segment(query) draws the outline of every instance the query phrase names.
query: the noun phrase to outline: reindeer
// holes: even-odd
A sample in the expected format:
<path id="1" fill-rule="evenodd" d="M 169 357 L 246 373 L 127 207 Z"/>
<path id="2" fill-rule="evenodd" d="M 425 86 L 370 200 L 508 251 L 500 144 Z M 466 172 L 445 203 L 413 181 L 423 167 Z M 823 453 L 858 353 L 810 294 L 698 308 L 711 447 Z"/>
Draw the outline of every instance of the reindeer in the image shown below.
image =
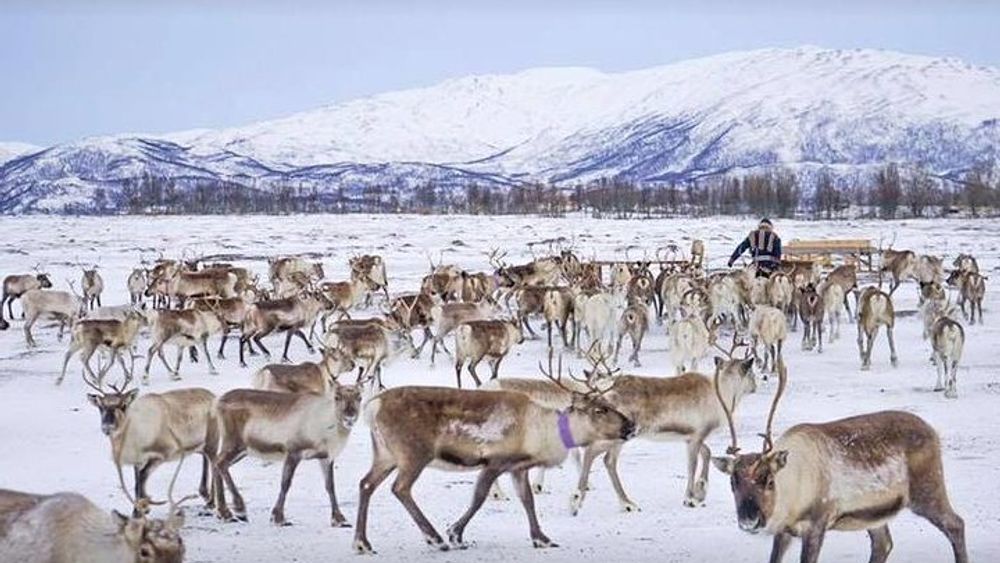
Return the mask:
<path id="1" fill-rule="evenodd" d="M 20 296 L 22 308 L 25 316 L 25 322 L 23 329 L 26 341 L 28 347 L 36 347 L 37 344 L 33 337 L 31 330 L 35 323 L 41 318 L 55 319 L 60 322 L 58 338 L 61 342 L 64 329 L 85 314 L 85 308 L 81 299 L 73 293 L 61 291 L 42 289 L 34 289 L 27 291 Z"/>
<path id="2" fill-rule="evenodd" d="M 617 364 L 622 342 L 627 333 L 632 343 L 633 349 L 629 359 L 635 367 L 640 367 L 639 352 L 644 338 L 649 328 L 648 314 L 648 306 L 640 300 L 631 302 L 621 314 L 618 320 L 617 330 L 618 334 L 614 351 L 614 360 Z"/>
<path id="3" fill-rule="evenodd" d="M 798 424 L 787 431 L 773 444 L 771 430 L 776 407 L 787 382 L 787 371 L 783 364 L 779 368 L 779 386 L 769 413 L 761 453 L 740 454 L 731 409 L 725 407 L 731 438 L 727 456 L 712 458 L 713 466 L 730 477 L 740 529 L 752 533 L 763 531 L 774 535 L 770 562 L 780 563 L 794 536 L 802 539 L 801 562 L 817 563 L 826 530 L 867 530 L 871 540 L 871 563 L 885 563 L 893 546 L 887 522 L 903 508 L 909 508 L 916 514 L 925 518 L 946 535 L 952 545 L 956 563 L 968 563 L 963 521 L 953 510 L 947 497 L 938 434 L 924 421 L 911 413 L 886 411 L 856 416 L 825 423 Z"/>
<path id="4" fill-rule="evenodd" d="M 553 326 L 559 329 L 564 347 L 570 347 L 568 324 L 574 313 L 574 297 L 572 289 L 560 287 L 546 289 L 543 300 L 543 313 L 546 323 L 548 342 L 548 348 L 552 348 L 552 338 Z"/>
<path id="5" fill-rule="evenodd" d="M 895 313 L 891 294 L 887 294 L 874 287 L 867 287 L 861 293 L 859 303 L 859 310 L 857 343 L 862 363 L 861 370 L 868 370 L 871 366 L 871 357 L 874 340 L 880 326 L 885 326 L 890 350 L 891 366 L 896 367 L 898 362 L 893 333 L 895 321 Z"/>
<path id="6" fill-rule="evenodd" d="M 331 508 L 331 527 L 347 527 L 348 523 L 339 508 L 334 485 L 334 461 L 346 444 L 360 411 L 361 393 L 359 387 L 334 384 L 322 394 L 237 389 L 223 394 L 213 406 L 213 415 L 219 427 L 220 445 L 215 468 L 214 488 L 217 514 L 224 521 L 239 520 L 247 521 L 245 503 L 237 488 L 230 471 L 231 466 L 247 455 L 283 458 L 284 464 L 279 495 L 271 513 L 271 521 L 278 526 L 288 525 L 284 512 L 285 500 L 298 464 L 302 459 L 319 459 Z M 223 480 L 229 489 L 233 503 L 233 512 L 228 508 L 223 487 Z"/>
<path id="7" fill-rule="evenodd" d="M 329 306 L 329 302 L 320 294 L 306 291 L 296 297 L 257 302 L 250 307 L 244 320 L 240 342 L 240 365 L 245 368 L 244 346 L 254 341 L 267 358 L 271 354 L 262 341 L 264 337 L 276 331 L 284 331 L 286 335 L 282 358 L 282 362 L 288 362 L 288 351 L 292 336 L 296 334 L 303 342 L 311 354 L 315 349 L 303 331 L 305 327 L 312 326 L 321 311 Z"/>
<path id="8" fill-rule="evenodd" d="M 382 366 L 404 353 L 413 354 L 416 350 L 408 333 L 405 329 L 387 325 L 386 323 L 369 321 L 364 323 L 335 326 L 326 334 L 324 344 L 328 349 L 337 351 L 357 364 L 359 369 L 358 382 L 370 381 L 373 387 L 377 384 L 379 389 L 385 388 L 382 382 Z"/>
<path id="9" fill-rule="evenodd" d="M 933 351 L 932 359 L 936 365 L 937 381 L 934 391 L 944 391 L 945 398 L 957 398 L 957 390 L 956 385 L 958 364 L 962 356 L 965 340 L 964 328 L 957 321 L 952 318 L 953 310 L 952 305 L 928 301 L 923 308 L 925 328 L 925 333 L 930 337 Z"/>
<path id="10" fill-rule="evenodd" d="M 148 286 L 147 275 L 147 271 L 143 268 L 135 268 L 130 273 L 127 279 L 126 284 L 130 297 L 130 304 L 134 306 L 142 305 L 144 300 L 144 292 Z"/>
<path id="11" fill-rule="evenodd" d="M 199 493 L 209 507 L 213 505 L 209 489 L 210 464 L 214 461 L 217 443 L 215 427 L 210 421 L 210 413 L 215 397 L 210 391 L 200 388 L 179 389 L 158 393 L 149 393 L 139 396 L 138 389 L 126 390 L 132 379 L 127 376 L 121 386 L 111 386 L 111 391 L 106 391 L 100 383 L 84 376 L 84 382 L 97 392 L 86 395 L 88 401 L 99 410 L 102 432 L 109 438 L 112 456 L 122 489 L 127 493 L 122 474 L 122 465 L 133 465 L 135 498 L 139 500 L 147 499 L 146 484 L 153 471 L 164 462 L 181 461 L 185 455 L 196 452 L 202 455 L 203 461 Z"/>
<path id="12" fill-rule="evenodd" d="M 753 351 L 756 356 L 759 344 L 764 344 L 764 354 L 762 359 L 759 358 L 762 376 L 766 381 L 768 373 L 775 373 L 778 364 L 783 358 L 783 344 L 787 337 L 787 323 L 784 313 L 773 307 L 764 305 L 756 307 L 751 316 L 749 327 Z"/>
<path id="13" fill-rule="evenodd" d="M 899 251 L 889 249 L 882 251 L 882 263 L 879 272 L 880 281 L 884 272 L 889 272 L 892 276 L 889 294 L 890 297 L 904 280 L 916 277 L 917 258 L 914 252 L 907 250 Z"/>
<path id="14" fill-rule="evenodd" d="M 672 361 L 675 367 L 675 374 L 679 376 L 688 371 L 696 371 L 699 361 L 708 351 L 713 341 L 714 337 L 702 317 L 696 314 L 687 314 L 681 319 L 674 322 L 668 332 L 668 345 Z"/>
<path id="15" fill-rule="evenodd" d="M 979 274 L 980 272 L 976 258 L 970 254 L 963 254 L 958 255 L 953 262 L 953 267 L 961 273 L 974 273 Z"/>
<path id="16" fill-rule="evenodd" d="M 829 324 L 829 342 L 833 342 L 840 338 L 841 309 L 846 309 L 850 311 L 846 303 L 846 297 L 842 285 L 833 281 L 829 279 L 819 286 L 818 290 L 822 298 L 824 310 L 824 315 Z"/>
<path id="17" fill-rule="evenodd" d="M 323 348 L 323 359 L 319 362 L 304 362 L 296 365 L 270 364 L 258 370 L 254 377 L 253 388 L 270 391 L 282 391 L 296 393 L 310 393 L 321 394 L 326 393 L 335 382 L 340 374 L 352 371 L 356 365 L 354 361 L 340 350 Z"/>
<path id="18" fill-rule="evenodd" d="M 152 328 L 151 333 L 151 344 L 147 351 L 143 378 L 143 382 L 148 384 L 150 380 L 150 368 L 154 355 L 158 356 L 170 374 L 172 380 L 177 381 L 181 379 L 179 370 L 184 350 L 190 347 L 200 346 L 209 367 L 209 373 L 216 376 L 217 372 L 207 347 L 208 336 L 222 332 L 222 324 L 218 316 L 213 313 L 189 309 L 182 310 L 160 310 L 151 313 Z M 177 353 L 175 366 L 171 367 L 164 356 L 163 347 L 168 344 L 177 344 Z"/>
<path id="19" fill-rule="evenodd" d="M 169 518 L 164 519 L 150 518 L 144 514 L 130 518 L 115 511 L 107 512 L 80 494 L 67 492 L 43 495 L 0 489 L 0 522 L 4 522 L 3 532 L 0 536 L 0 560 L 24 563 L 180 563 L 184 560 L 185 548 L 180 533 L 184 518 L 172 504 Z"/>
<path id="20" fill-rule="evenodd" d="M 196 297 L 212 297 L 231 298 L 237 295 L 236 287 L 238 280 L 237 275 L 230 271 L 217 269 L 194 272 L 177 271 L 171 275 L 165 275 L 158 278 L 153 278 L 146 292 L 147 297 L 156 294 L 165 295 L 167 300 L 174 299 L 181 308 L 187 300 Z"/>
<path id="21" fill-rule="evenodd" d="M 767 298 L 766 303 L 784 312 L 785 314 L 790 316 L 794 314 L 793 305 L 795 293 L 795 289 L 789 276 L 779 272 L 775 272 L 770 278 L 760 278 L 767 280 L 766 291 Z"/>
<path id="22" fill-rule="evenodd" d="M 919 292 L 918 307 L 923 306 L 927 301 L 944 302 L 947 298 L 946 291 L 944 287 L 940 282 L 934 281 L 927 282 L 922 281 L 918 282 Z"/>
<path id="23" fill-rule="evenodd" d="M 423 330 L 423 339 L 419 347 L 417 347 L 413 355 L 414 359 L 419 356 L 427 342 L 433 338 L 430 328 L 434 303 L 430 296 L 422 293 L 397 296 L 390 301 L 386 315 L 387 319 L 392 319 L 395 323 L 409 331 L 419 328 Z"/>
<path id="24" fill-rule="evenodd" d="M 524 337 L 518 321 L 498 320 L 476 320 L 466 322 L 458 326 L 455 337 L 455 369 L 457 386 L 461 389 L 461 369 L 468 361 L 468 371 L 478 388 L 482 383 L 474 369 L 485 357 L 491 368 L 491 379 L 497 378 L 500 364 L 514 346 L 523 343 Z"/>
<path id="25" fill-rule="evenodd" d="M 501 260 L 507 253 L 500 254 L 495 250 L 489 254 L 490 263 L 495 269 L 495 276 L 500 286 L 509 288 L 529 286 L 553 286 L 557 284 L 562 271 L 560 261 L 555 257 L 541 258 L 524 265 L 509 265 Z"/>
<path id="26" fill-rule="evenodd" d="M 86 307 L 91 310 L 95 308 L 101 306 L 101 295 L 104 289 L 104 282 L 97 270 L 97 265 L 90 269 L 83 269 L 83 273 L 81 281 L 81 289 Z"/>
<path id="27" fill-rule="evenodd" d="M 322 263 L 318 262 L 311 262 L 299 257 L 281 257 L 269 260 L 269 277 L 273 284 L 276 280 L 289 278 L 293 273 L 303 273 L 311 282 L 316 282 L 323 279 L 325 275 Z"/>
<path id="28" fill-rule="evenodd" d="M 621 291 L 625 289 L 632 277 L 632 272 L 627 262 L 619 262 L 612 264 L 610 272 L 610 287 L 612 291 Z"/>
<path id="29" fill-rule="evenodd" d="M 942 282 L 944 279 L 944 267 L 942 258 L 928 255 L 920 255 L 917 259 L 913 274 L 916 281 L 923 283 Z"/>
<path id="30" fill-rule="evenodd" d="M 687 444 L 688 464 L 688 478 L 683 505 L 689 507 L 694 507 L 704 502 L 707 493 L 708 465 L 711 453 L 704 441 L 724 421 L 724 414 L 719 406 L 722 397 L 733 411 L 746 394 L 755 392 L 756 385 L 752 369 L 753 359 L 724 359 L 716 357 L 714 378 L 696 373 L 689 373 L 675 377 L 618 376 L 604 395 L 606 400 L 636 423 L 637 437 L 658 441 L 683 441 Z M 639 507 L 629 499 L 623 488 L 617 469 L 618 459 L 624 443 L 620 441 L 604 441 L 591 444 L 584 452 L 578 485 L 571 498 L 571 511 L 575 516 L 583 506 L 591 465 L 596 458 L 603 454 L 605 465 L 623 511 L 629 512 L 638 511 Z M 699 456 L 701 460 L 700 473 L 698 466 Z"/>
<path id="31" fill-rule="evenodd" d="M 469 273 L 463 270 L 461 273 L 461 288 L 459 292 L 459 297 L 461 301 L 469 303 L 474 303 L 486 301 L 494 304 L 494 294 L 498 291 L 498 286 L 494 277 L 490 274 L 482 272 L 476 273 Z"/>
<path id="32" fill-rule="evenodd" d="M 202 297 L 190 300 L 184 306 L 189 309 L 211 313 L 217 316 L 221 324 L 222 332 L 217 357 L 225 360 L 224 348 L 231 331 L 237 328 L 241 329 L 248 313 L 253 303 L 242 297 L 225 298 L 217 297 Z M 251 355 L 256 354 L 250 342 L 247 342 Z"/>
<path id="33" fill-rule="evenodd" d="M 655 280 L 649 270 L 649 262 L 639 262 L 630 270 L 631 276 L 625 287 L 626 300 L 638 302 L 648 305 L 653 302 L 655 291 Z"/>
<path id="34" fill-rule="evenodd" d="M 746 286 L 747 274 L 745 270 L 739 270 L 710 278 L 708 283 L 707 290 L 712 313 L 713 321 L 722 321 L 727 319 L 732 321 L 735 329 L 742 330 L 746 327 L 747 319 L 746 310 L 749 300 L 749 292 Z"/>
<path id="35" fill-rule="evenodd" d="M 826 309 L 824 300 L 817 290 L 814 284 L 810 283 L 798 290 L 798 312 L 803 324 L 802 350 L 812 350 L 817 347 L 818 339 L 818 352 L 823 353 L 823 334 L 824 316 Z"/>
<path id="36" fill-rule="evenodd" d="M 705 258 L 705 246 L 703 241 L 699 239 L 693 239 L 691 245 L 690 269 L 695 272 L 700 272 L 704 270 Z"/>
<path id="37" fill-rule="evenodd" d="M 831 284 L 837 285 L 843 298 L 843 307 L 846 311 L 849 319 L 854 317 L 851 311 L 847 296 L 853 293 L 857 305 L 859 298 L 859 291 L 857 283 L 857 267 L 853 264 L 844 264 L 833 269 L 827 276 L 825 280 L 827 287 Z M 832 311 L 828 305 L 826 310 L 828 318 Z"/>
<path id="38" fill-rule="evenodd" d="M 452 265 L 435 264 L 428 255 L 430 266 L 430 273 L 422 279 L 421 292 L 432 297 L 436 296 L 446 303 L 459 300 L 462 289 L 462 270 L 456 266 Z M 491 264 L 499 263 L 498 250 L 494 250 L 489 256 Z"/>
<path id="39" fill-rule="evenodd" d="M 325 282 L 319 285 L 319 289 L 324 298 L 332 304 L 331 313 L 339 313 L 341 317 L 350 318 L 350 310 L 361 304 L 365 296 L 369 294 L 370 286 L 366 278 L 356 277 L 352 276 L 352 280 L 343 282 Z M 323 315 L 322 328 L 325 329 L 327 315 Z"/>
<path id="40" fill-rule="evenodd" d="M 434 305 L 431 310 L 431 315 L 433 330 L 433 335 L 431 355 L 431 364 L 434 365 L 438 346 L 442 347 L 446 353 L 450 354 L 444 342 L 444 338 L 463 323 L 476 320 L 486 320 L 492 316 L 491 306 L 481 303 L 444 303 L 439 305 Z"/>
<path id="41" fill-rule="evenodd" d="M 98 320 L 84 319 L 76 322 L 72 327 L 70 345 L 65 355 L 61 373 L 55 384 L 60 385 L 65 377 L 69 361 L 76 352 L 82 350 L 82 361 L 86 374 L 100 382 L 108 369 L 118 360 L 125 375 L 130 378 L 133 367 L 126 367 L 121 351 L 127 350 L 134 365 L 132 352 L 140 327 L 147 323 L 143 313 L 131 310 L 123 320 Z M 100 347 L 111 349 L 111 358 L 106 368 L 101 369 L 100 374 L 95 375 L 90 365 L 90 359 Z"/>
<path id="42" fill-rule="evenodd" d="M 574 296 L 574 341 L 579 352 L 583 352 L 583 343 L 581 337 L 581 329 L 587 333 L 591 348 L 596 342 L 600 348 L 600 353 L 610 355 L 613 350 L 617 318 L 620 307 L 619 298 L 609 293 L 598 292 L 590 295 L 578 291 Z"/>
<path id="43" fill-rule="evenodd" d="M 371 469 L 361 481 L 354 549 L 361 553 L 373 553 L 367 534 L 368 511 L 371 495 L 394 470 L 399 471 L 392 491 L 408 511 L 430 545 L 442 550 L 467 547 L 463 537 L 466 526 L 485 501 L 494 482 L 502 473 L 510 473 L 528 517 L 533 545 L 540 548 L 556 546 L 540 529 L 527 472 L 533 467 L 552 467 L 563 463 L 570 449 L 586 446 L 597 440 L 628 439 L 634 432 L 634 424 L 594 392 L 585 395 L 573 392 L 570 408 L 559 411 L 535 403 L 525 394 L 503 391 L 479 391 L 426 387 L 401 387 L 384 392 L 372 399 L 366 409 L 374 449 Z M 449 544 L 445 543 L 411 497 L 411 488 L 427 465 L 450 469 L 469 470 L 480 469 L 471 506 L 448 530 Z"/>
<path id="44" fill-rule="evenodd" d="M 971 324 L 975 324 L 977 317 L 982 325 L 982 304 L 985 294 L 985 285 L 986 277 L 974 272 L 962 273 L 956 269 L 949 276 L 947 283 L 951 286 L 957 286 L 959 290 L 959 304 L 963 313 Z M 966 311 L 966 304 L 970 306 Z"/>
<path id="45" fill-rule="evenodd" d="M 39 272 L 36 265 L 34 274 L 16 275 L 9 275 L 4 278 L 2 289 L 2 299 L 0 299 L 0 313 L 2 313 L 2 308 L 5 303 L 8 311 L 8 315 L 13 321 L 14 317 L 12 309 L 12 305 L 15 300 L 21 298 L 27 291 L 53 288 L 49 274 Z M 21 317 L 24 318 L 25 314 L 22 307 L 22 313 Z"/>
<path id="46" fill-rule="evenodd" d="M 351 279 L 363 280 L 366 284 L 368 291 L 366 301 L 366 306 L 370 305 L 371 295 L 371 291 L 381 291 L 387 299 L 389 298 L 388 289 L 388 285 L 384 261 L 381 256 L 375 255 L 363 255 L 349 258 L 349 264 L 351 271 Z"/>
<path id="47" fill-rule="evenodd" d="M 559 289 L 548 286 L 525 286 L 515 288 L 511 294 L 514 298 L 517 304 L 517 321 L 526 329 L 533 339 L 537 338 L 537 335 L 531 326 L 528 320 L 530 316 L 538 314 L 544 314 L 544 308 L 547 294 L 550 289 Z"/>

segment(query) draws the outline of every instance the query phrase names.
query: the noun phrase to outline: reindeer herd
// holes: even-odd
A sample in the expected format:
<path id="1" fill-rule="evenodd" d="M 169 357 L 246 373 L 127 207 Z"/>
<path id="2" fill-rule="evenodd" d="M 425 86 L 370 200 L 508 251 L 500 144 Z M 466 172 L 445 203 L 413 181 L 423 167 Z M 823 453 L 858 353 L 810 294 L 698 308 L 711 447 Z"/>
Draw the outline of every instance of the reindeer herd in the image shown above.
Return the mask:
<path id="1" fill-rule="evenodd" d="M 920 315 L 938 376 L 935 389 L 954 399 L 966 331 L 948 294 L 952 287 L 969 324 L 981 323 L 985 280 L 973 256 L 960 255 L 946 273 L 943 258 L 885 250 L 876 284 L 862 288 L 856 264 L 846 263 L 824 273 L 818 262 L 789 261 L 770 277 L 758 277 L 752 268 L 707 272 L 703 242 L 694 240 L 689 261 L 583 261 L 569 248 L 513 266 L 499 249 L 488 253 L 489 270 L 474 272 L 433 260 L 415 292 L 390 293 L 385 261 L 374 254 L 349 258 L 350 279 L 328 282 L 322 263 L 298 256 L 270 259 L 266 282 L 245 267 L 188 259 L 162 259 L 133 269 L 126 280 L 129 305 L 102 306 L 105 285 L 96 267 L 82 269 L 80 289 L 58 290 L 43 271 L 4 278 L 0 328 L 15 321 L 13 302 L 21 304 L 25 345 L 37 346 L 31 328 L 40 320 L 55 320 L 70 337 L 57 385 L 78 355 L 90 403 L 97 408 L 122 491 L 135 508 L 132 516 L 106 513 L 72 492 L 46 496 L 0 490 L 0 559 L 31 561 L 183 561 L 182 517 L 172 493 L 182 461 L 192 453 L 203 459 L 198 495 L 221 521 L 246 521 L 248 508 L 230 468 L 246 457 L 274 459 L 283 463 L 271 522 L 286 526 L 285 499 L 300 461 L 316 458 L 322 469 L 333 527 L 350 527 L 337 501 L 334 464 L 360 417 L 366 421 L 372 442 L 371 468 L 360 481 L 353 548 L 360 553 L 373 553 L 368 528 L 371 495 L 394 472 L 392 491 L 432 547 L 466 549 L 465 528 L 489 497 L 506 498 L 497 477 L 510 473 L 536 548 L 557 545 L 541 530 L 532 495 L 543 490 L 544 471 L 572 456 L 580 462 L 579 480 L 569 502 L 573 516 L 582 511 L 593 461 L 602 458 L 623 512 L 640 511 L 622 484 L 617 467 L 624 443 L 634 438 L 685 443 L 688 473 L 683 505 L 693 507 L 705 503 L 710 465 L 729 475 L 740 529 L 774 535 L 771 562 L 780 561 L 793 537 L 802 539 L 802 561 L 816 562 L 827 530 L 866 530 L 871 538 L 871 562 L 885 561 L 893 545 L 887 523 L 905 507 L 932 522 L 951 542 L 956 562 L 967 561 L 963 521 L 949 506 L 937 433 L 919 417 L 901 412 L 875 412 L 831 422 L 796 424 L 774 442 L 770 428 L 788 379 L 784 352 L 790 332 L 802 329 L 802 350 L 821 353 L 839 340 L 843 321 L 856 324 L 860 369 L 870 369 L 876 336 L 884 326 L 893 367 L 897 362 L 894 294 L 908 279 L 918 282 Z M 264 338 L 283 333 L 282 360 L 256 369 L 248 386 L 219 395 L 198 387 L 140 394 L 135 382 L 136 358 L 145 357 L 140 380 L 149 385 L 156 355 L 169 378 L 180 381 L 185 356 L 214 373 L 232 333 L 238 334 L 239 366 L 246 368 L 248 356 L 272 357 Z M 411 489 L 426 467 L 478 472 L 469 509 L 441 535 L 413 499 Z M 779 378 L 759 453 L 740 453 L 733 419 L 744 397 L 758 390 L 756 373 Z M 429 342 L 432 365 L 440 350 L 452 357 L 456 387 L 398 386 L 383 380 L 383 367 L 400 357 L 419 358 Z M 666 331 L 670 362 L 658 377 L 630 375 L 619 364 L 626 338 L 631 349 L 624 363 L 639 366 L 643 340 L 653 329 Z M 533 375 L 501 376 L 501 363 L 536 332 L 541 321 L 547 353 Z M 174 461 L 167 517 L 154 519 L 146 484 L 156 467 Z M 724 424 L 733 438 L 725 456 L 713 457 L 706 440 Z M 564 369 L 564 357 L 580 357 L 590 366 L 578 375 Z M 291 364 L 290 352 L 300 344 L 318 360 Z M 119 385 L 107 381 L 116 364 L 124 377 Z M 122 466 L 132 466 L 133 488 L 126 485 Z M 490 377 L 476 369 L 485 360 Z M 698 365 L 712 355 L 707 372 Z"/>

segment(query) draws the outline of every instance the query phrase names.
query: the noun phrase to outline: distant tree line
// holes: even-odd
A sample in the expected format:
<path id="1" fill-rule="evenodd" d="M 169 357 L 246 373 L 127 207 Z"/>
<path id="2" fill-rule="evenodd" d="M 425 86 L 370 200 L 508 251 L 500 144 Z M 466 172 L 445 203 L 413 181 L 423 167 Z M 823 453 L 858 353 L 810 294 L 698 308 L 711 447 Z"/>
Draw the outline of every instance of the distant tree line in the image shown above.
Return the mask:
<path id="1" fill-rule="evenodd" d="M 554 216 L 575 212 L 611 218 L 738 215 L 835 219 L 858 217 L 899 218 L 940 217 L 958 213 L 974 216 L 996 216 L 1000 210 L 1000 181 L 991 174 L 993 167 L 979 166 L 956 178 L 945 179 L 932 175 L 923 166 L 903 168 L 891 163 L 875 171 L 869 178 L 847 183 L 825 168 L 804 177 L 788 170 L 747 174 L 741 177 L 721 176 L 674 184 L 646 185 L 609 178 L 571 186 L 528 184 L 502 188 L 472 184 L 457 189 L 426 183 L 405 191 L 376 185 L 359 190 L 322 187 L 312 184 L 259 184 L 252 182 L 157 178 L 149 175 L 127 181 L 120 189 L 97 189 L 92 207 L 65 209 L 77 213 L 178 214 L 278 214 L 301 213 L 399 213 L 534 214 Z"/>

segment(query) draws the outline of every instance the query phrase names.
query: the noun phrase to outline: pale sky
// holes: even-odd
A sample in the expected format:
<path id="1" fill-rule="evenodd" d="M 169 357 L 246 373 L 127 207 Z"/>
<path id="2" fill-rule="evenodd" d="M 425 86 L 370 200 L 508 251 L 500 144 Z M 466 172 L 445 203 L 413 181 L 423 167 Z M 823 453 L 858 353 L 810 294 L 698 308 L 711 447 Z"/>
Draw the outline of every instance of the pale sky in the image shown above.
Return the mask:
<path id="1" fill-rule="evenodd" d="M 958 57 L 974 64 L 1000 66 L 1000 2 L 951 0 L 871 0 L 751 2 L 730 0 L 605 2 L 584 0 L 409 1 L 371 0 L 366 2 L 229 0 L 126 1 L 6 0 L 0 10 L 0 141 L 20 141 L 47 145 L 93 135 L 126 132 L 153 133 L 240 125 L 380 92 L 433 84 L 441 80 L 476 73 L 505 73 L 538 66 L 587 66 L 609 71 L 637 69 L 725 51 L 810 44 L 830 48 L 879 48 L 921 54 Z"/>

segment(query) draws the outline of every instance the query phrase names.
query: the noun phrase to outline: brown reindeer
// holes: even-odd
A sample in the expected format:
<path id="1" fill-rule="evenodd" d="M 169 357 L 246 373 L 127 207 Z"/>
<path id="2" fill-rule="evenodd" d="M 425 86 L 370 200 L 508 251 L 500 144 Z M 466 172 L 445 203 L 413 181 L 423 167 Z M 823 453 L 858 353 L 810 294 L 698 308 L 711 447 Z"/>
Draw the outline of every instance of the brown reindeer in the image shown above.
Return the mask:
<path id="1" fill-rule="evenodd" d="M 318 362 L 303 362 L 295 365 L 277 364 L 270 364 L 258 370 L 254 377 L 253 387 L 260 390 L 323 394 L 328 391 L 335 382 L 340 374 L 347 373 L 355 369 L 355 362 L 340 350 L 323 348 L 323 358 Z"/>
<path id="2" fill-rule="evenodd" d="M 8 311 L 8 316 L 13 320 L 12 304 L 29 290 L 46 289 L 52 288 L 52 284 L 49 274 L 37 272 L 35 274 L 15 275 L 9 275 L 4 278 L 2 289 L 2 299 L 0 299 L 0 313 L 2 313 L 2 308 L 5 303 Z M 22 307 L 22 319 L 25 316 Z"/>
<path id="3" fill-rule="evenodd" d="M 621 314 L 618 320 L 616 344 L 614 350 L 614 360 L 617 364 L 621 347 L 624 337 L 628 335 L 632 343 L 632 352 L 628 359 L 636 367 L 641 366 L 639 355 L 643 340 L 649 328 L 648 307 L 643 301 L 632 300 Z"/>
<path id="4" fill-rule="evenodd" d="M 81 282 L 81 289 L 86 307 L 91 310 L 101 306 L 101 295 L 104 289 L 104 282 L 97 270 L 97 265 L 92 268 L 83 270 Z"/>
<path id="5" fill-rule="evenodd" d="M 964 523 L 951 507 L 946 490 L 938 434 L 924 421 L 911 413 L 887 411 L 861 415 L 824 423 L 798 424 L 787 431 L 772 444 L 771 429 L 776 407 L 786 385 L 787 371 L 783 364 L 779 367 L 780 383 L 769 413 L 762 452 L 740 454 L 731 412 L 727 409 L 731 440 L 728 456 L 712 458 L 716 468 L 730 476 L 739 527 L 750 533 L 766 532 L 774 536 L 770 562 L 780 563 L 794 536 L 802 540 L 801 562 L 817 563 L 826 532 L 830 530 L 866 530 L 871 540 L 871 563 L 885 563 L 893 547 L 888 522 L 905 507 L 926 519 L 945 534 L 952 546 L 956 563 L 967 563 Z"/>
<path id="6" fill-rule="evenodd" d="M 253 304 L 247 312 L 243 325 L 240 343 L 240 365 L 245 368 L 244 346 L 253 340 L 268 358 L 271 354 L 262 341 L 264 337 L 276 331 L 284 331 L 286 335 L 282 357 L 282 362 L 289 362 L 288 353 L 292 335 L 299 336 L 311 354 L 315 349 L 303 331 L 307 327 L 311 327 L 322 310 L 329 306 L 329 302 L 322 294 L 306 291 L 295 297 L 258 302 Z"/>
<path id="7" fill-rule="evenodd" d="M 118 360 L 125 375 L 130 378 L 133 366 L 127 368 L 121 353 L 127 351 L 131 361 L 133 357 L 132 350 L 140 328 L 146 324 L 146 318 L 141 312 L 130 311 L 123 320 L 94 320 L 84 319 L 76 322 L 71 330 L 71 339 L 69 347 L 65 355 L 61 373 L 56 381 L 56 385 L 61 384 L 66 374 L 66 370 L 70 359 L 77 351 L 81 351 L 81 358 L 86 374 L 100 382 L 107 371 Z M 90 365 L 90 359 L 99 348 L 105 348 L 111 350 L 111 358 L 106 367 L 101 369 L 99 375 L 94 373 Z"/>
<path id="8" fill-rule="evenodd" d="M 982 304 L 985 294 L 985 285 L 986 277 L 974 272 L 963 272 L 956 270 L 949 275 L 947 282 L 949 286 L 955 286 L 959 288 L 959 297 L 958 302 L 963 313 L 971 324 L 975 324 L 977 318 L 982 325 Z M 967 304 L 969 308 L 967 312 L 966 308 Z"/>
<path id="9" fill-rule="evenodd" d="M 916 278 L 917 256 L 913 251 L 905 250 L 900 251 L 889 249 L 882 251 L 882 262 L 879 272 L 880 283 L 884 272 L 889 272 L 891 276 L 891 281 L 889 295 L 891 296 L 904 280 Z"/>
<path id="10" fill-rule="evenodd" d="M 510 473 L 528 517 L 532 542 L 536 548 L 556 546 L 542 531 L 536 515 L 528 471 L 537 466 L 551 467 L 563 463 L 570 449 L 586 446 L 598 440 L 629 439 L 635 431 L 633 423 L 596 394 L 574 394 L 570 407 L 564 411 L 542 407 L 523 394 L 503 391 L 477 391 L 427 387 L 400 387 L 385 392 L 370 400 L 366 410 L 374 447 L 372 467 L 361 481 L 354 547 L 360 553 L 374 552 L 367 536 L 367 527 L 370 498 L 380 484 L 394 471 L 399 472 L 391 489 L 414 520 L 429 544 L 442 550 L 468 547 L 464 542 L 464 529 L 485 501 L 493 484 L 501 474 Z M 445 542 L 411 497 L 411 488 L 428 465 L 452 469 L 480 470 L 471 506 L 448 530 L 449 544 Z"/>
<path id="11" fill-rule="evenodd" d="M 818 292 L 814 284 L 810 283 L 797 290 L 798 313 L 803 324 L 802 350 L 809 350 L 817 349 L 817 340 L 819 353 L 823 353 L 823 340 L 825 305 L 824 299 Z"/>
<path id="12" fill-rule="evenodd" d="M 491 369 L 491 380 L 498 377 L 499 365 L 515 345 L 523 343 L 524 338 L 518 321 L 498 320 L 476 320 L 460 324 L 456 330 L 455 343 L 455 369 L 457 386 L 461 389 L 461 369 L 468 361 L 468 371 L 478 388 L 482 383 L 475 370 L 477 365 L 486 357 Z"/>

